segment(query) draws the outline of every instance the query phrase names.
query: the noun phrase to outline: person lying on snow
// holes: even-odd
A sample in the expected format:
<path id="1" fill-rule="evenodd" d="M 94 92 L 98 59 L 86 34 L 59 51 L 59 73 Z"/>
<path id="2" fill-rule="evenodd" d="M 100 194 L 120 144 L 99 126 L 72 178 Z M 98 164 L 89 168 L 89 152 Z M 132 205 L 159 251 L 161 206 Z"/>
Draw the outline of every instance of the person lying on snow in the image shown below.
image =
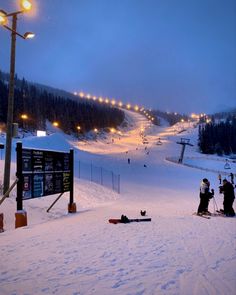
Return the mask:
<path id="1" fill-rule="evenodd" d="M 210 192 L 210 183 L 208 179 L 206 178 L 205 178 L 201 181 L 200 190 L 200 203 L 198 207 L 197 214 L 202 215 L 200 214 L 205 214 L 209 215 L 211 214 L 208 210 L 209 200 L 214 197 L 214 192 L 213 188 Z"/>

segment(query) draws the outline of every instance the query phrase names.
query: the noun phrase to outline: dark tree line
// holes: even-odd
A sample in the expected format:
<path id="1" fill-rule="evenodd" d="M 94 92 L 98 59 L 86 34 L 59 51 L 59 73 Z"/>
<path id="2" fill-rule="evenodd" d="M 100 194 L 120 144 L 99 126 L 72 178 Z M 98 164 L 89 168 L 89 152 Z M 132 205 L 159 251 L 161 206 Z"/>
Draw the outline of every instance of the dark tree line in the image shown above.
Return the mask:
<path id="1" fill-rule="evenodd" d="M 188 116 L 187 115 L 181 114 L 170 112 L 165 112 L 158 110 L 153 110 L 152 113 L 156 116 L 161 117 L 166 120 L 169 124 L 171 126 L 182 120 L 180 119 L 184 119 L 186 121 L 188 120 Z"/>
<path id="2" fill-rule="evenodd" d="M 45 129 L 47 120 L 51 122 L 56 121 L 58 122 L 60 127 L 64 132 L 69 133 L 78 132 L 77 128 L 78 124 L 81 128 L 81 132 L 85 132 L 95 128 L 116 127 L 122 123 L 124 119 L 124 112 L 118 109 L 107 106 L 85 101 L 78 101 L 63 97 L 41 89 L 23 79 L 24 80 L 17 80 L 14 98 L 14 122 L 19 123 L 19 126 L 32 131 L 38 129 L 43 130 Z M 0 79 L 0 123 L 6 123 L 7 119 L 7 108 L 8 88 L 8 84 L 5 79 Z M 21 115 L 26 113 L 28 117 L 27 121 L 23 122 Z"/>
<path id="3" fill-rule="evenodd" d="M 224 155 L 222 154 L 228 155 L 232 153 L 236 153 L 236 117 L 231 117 L 224 121 L 217 123 L 210 123 L 202 125 L 199 125 L 199 147 L 202 153 L 209 154 L 213 154 L 215 153 L 219 155 Z"/>
<path id="4" fill-rule="evenodd" d="M 234 116 L 235 118 L 236 114 L 236 108 L 232 108 L 231 110 L 223 112 L 219 112 L 212 115 L 211 118 L 213 121 L 220 120 L 227 118 L 229 119 L 227 120 L 232 120 Z"/>

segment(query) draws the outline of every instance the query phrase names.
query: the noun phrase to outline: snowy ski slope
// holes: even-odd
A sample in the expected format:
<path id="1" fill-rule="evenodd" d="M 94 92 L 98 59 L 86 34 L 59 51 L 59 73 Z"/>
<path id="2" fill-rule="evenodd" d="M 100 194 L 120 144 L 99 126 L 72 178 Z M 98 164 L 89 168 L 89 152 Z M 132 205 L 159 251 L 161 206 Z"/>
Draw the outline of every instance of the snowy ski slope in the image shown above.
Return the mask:
<path id="1" fill-rule="evenodd" d="M 73 146 L 75 150 L 75 196 L 78 213 L 67 215 L 68 194 L 62 198 L 48 214 L 46 210 L 57 196 L 50 196 L 39 199 L 24 201 L 24 207 L 28 215 L 28 226 L 14 230 L 14 214 L 16 209 L 15 190 L 0 208 L 5 217 L 5 232 L 0 234 L 0 295 L 21 294 L 48 294 L 109 295 L 118 294 L 127 295 L 150 294 L 187 295 L 234 295 L 236 291 L 236 218 L 213 217 L 209 220 L 192 215 L 196 211 L 199 200 L 199 185 L 202 178 L 208 177 L 216 193 L 215 200 L 220 208 L 224 199 L 218 193 L 218 179 L 216 173 L 196 169 L 166 161 L 166 157 L 179 157 L 181 147 L 175 143 L 182 137 L 190 138 L 194 146 L 186 148 L 186 158 L 202 157 L 205 167 L 222 165 L 221 161 L 209 161 L 197 152 L 197 129 L 188 124 L 184 126 L 162 127 L 153 126 L 139 114 L 127 112 L 127 119 L 130 125 L 121 136 L 111 134 L 105 139 L 90 140 L 79 143 L 63 133 L 56 133 L 44 138 L 30 137 L 23 139 L 23 146 L 61 150 L 67 150 Z M 121 195 L 98 185 L 78 178 L 78 160 L 90 162 L 112 170 L 121 175 Z M 108 218 L 119 218 L 123 213 L 131 218 L 139 218 L 141 209 L 147 211 L 147 216 L 152 218 L 152 222 L 113 225 L 108 223 Z M 145 133 L 148 144 L 143 144 L 140 134 L 141 127 Z M 12 183 L 15 178 L 15 165 L 12 165 Z M 177 131 L 183 127 L 187 128 L 186 132 L 178 134 Z M 214 210 L 212 200 L 208 209 Z M 3 173 L 3 161 L 1 161 L 1 177 Z M 231 166 L 231 172 L 235 173 L 235 166 Z M 160 136 L 162 145 L 157 145 Z M 130 157 L 130 165 L 126 162 Z"/>

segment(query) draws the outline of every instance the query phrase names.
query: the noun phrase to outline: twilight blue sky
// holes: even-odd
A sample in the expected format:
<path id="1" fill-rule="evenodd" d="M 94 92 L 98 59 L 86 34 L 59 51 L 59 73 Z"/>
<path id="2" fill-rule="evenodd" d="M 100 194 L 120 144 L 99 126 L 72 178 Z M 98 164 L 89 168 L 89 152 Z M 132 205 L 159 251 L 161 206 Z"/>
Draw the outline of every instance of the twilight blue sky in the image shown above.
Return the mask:
<path id="1" fill-rule="evenodd" d="M 50 0 L 34 0 L 36 9 L 33 15 L 20 15 L 18 23 L 18 32 L 34 31 L 36 35 L 35 40 L 17 40 L 16 71 L 20 77 L 24 77 L 28 80 L 41 83 L 73 92 L 81 90 L 90 94 L 119 99 L 123 101 L 163 110 L 183 112 L 214 112 L 226 107 L 236 106 L 236 0 L 230 0 Z M 0 69 L 9 72 L 10 34 L 5 29 L 0 28 Z M 0 8 L 9 11 L 13 11 L 18 8 L 16 0 L 0 0 Z"/>

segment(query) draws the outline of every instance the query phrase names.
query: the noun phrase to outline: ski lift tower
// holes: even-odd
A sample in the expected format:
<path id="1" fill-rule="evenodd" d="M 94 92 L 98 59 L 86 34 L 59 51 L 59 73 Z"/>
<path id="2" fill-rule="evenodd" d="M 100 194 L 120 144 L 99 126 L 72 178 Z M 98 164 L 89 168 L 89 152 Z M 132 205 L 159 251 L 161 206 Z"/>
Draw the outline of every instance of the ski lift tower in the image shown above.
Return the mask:
<path id="1" fill-rule="evenodd" d="M 182 163 L 183 161 L 184 153 L 186 145 L 191 146 L 192 146 L 194 145 L 190 143 L 190 139 L 186 138 L 180 138 L 182 139 L 178 142 L 176 143 L 182 145 L 182 148 L 180 157 L 178 161 L 178 163 Z"/>
<path id="2" fill-rule="evenodd" d="M 228 160 L 227 158 L 224 166 L 224 169 L 231 169 L 230 165 L 228 161 Z"/>

